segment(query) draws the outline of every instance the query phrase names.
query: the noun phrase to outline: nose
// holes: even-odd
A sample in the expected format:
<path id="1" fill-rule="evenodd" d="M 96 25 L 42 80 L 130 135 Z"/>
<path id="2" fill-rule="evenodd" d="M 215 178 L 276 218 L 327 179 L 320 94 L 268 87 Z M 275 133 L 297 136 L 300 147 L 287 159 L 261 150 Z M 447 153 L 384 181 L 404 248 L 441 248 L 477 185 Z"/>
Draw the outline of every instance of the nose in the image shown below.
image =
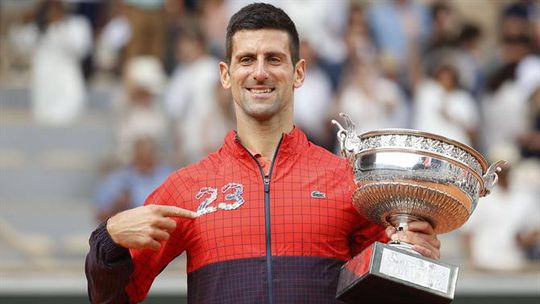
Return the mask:
<path id="1" fill-rule="evenodd" d="M 266 66 L 264 60 L 259 60 L 255 66 L 255 70 L 253 73 L 254 80 L 258 81 L 256 82 L 261 82 L 265 81 L 268 77 L 268 74 L 266 70 Z"/>

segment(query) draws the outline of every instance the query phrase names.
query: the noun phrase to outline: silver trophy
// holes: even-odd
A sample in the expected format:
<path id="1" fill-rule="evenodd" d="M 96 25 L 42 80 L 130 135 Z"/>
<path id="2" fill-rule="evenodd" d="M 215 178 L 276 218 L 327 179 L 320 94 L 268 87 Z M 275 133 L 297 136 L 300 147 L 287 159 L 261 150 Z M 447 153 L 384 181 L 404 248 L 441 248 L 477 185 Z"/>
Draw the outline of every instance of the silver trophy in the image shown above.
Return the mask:
<path id="1" fill-rule="evenodd" d="M 347 158 L 353 169 L 357 188 L 353 196 L 353 204 L 358 212 L 372 222 L 384 226 L 391 225 L 402 231 L 411 221 L 428 221 L 437 234 L 453 231 L 463 225 L 475 209 L 479 198 L 488 195 L 498 180 L 497 174 L 507 163 L 501 160 L 489 166 L 483 156 L 469 146 L 439 135 L 408 129 L 384 129 L 357 135 L 354 124 L 346 114 L 341 113 L 345 127 L 333 120 L 339 129 L 337 133 L 342 155 Z M 458 267 L 421 256 L 415 252 L 410 244 L 397 241 L 389 244 L 376 242 L 343 266 L 338 285 L 337 298 L 348 303 L 358 303 L 360 299 L 366 303 L 384 303 L 392 301 L 403 303 L 448 303 L 453 300 L 457 278 Z"/>

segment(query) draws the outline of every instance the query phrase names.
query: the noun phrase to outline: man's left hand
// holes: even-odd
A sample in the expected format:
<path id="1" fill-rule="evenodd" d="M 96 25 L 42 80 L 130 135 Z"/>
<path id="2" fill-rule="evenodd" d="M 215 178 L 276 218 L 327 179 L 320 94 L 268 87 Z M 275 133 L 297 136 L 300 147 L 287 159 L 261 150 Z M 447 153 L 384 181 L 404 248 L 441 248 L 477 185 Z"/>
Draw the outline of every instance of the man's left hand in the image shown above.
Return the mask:
<path id="1" fill-rule="evenodd" d="M 440 257 L 440 246 L 441 244 L 431 225 L 428 222 L 422 221 L 409 222 L 407 226 L 403 231 L 396 231 L 396 228 L 392 226 L 387 227 L 386 232 L 388 237 L 393 241 L 399 240 L 399 241 L 408 243 L 414 246 L 411 248 L 424 256 L 438 260 Z"/>

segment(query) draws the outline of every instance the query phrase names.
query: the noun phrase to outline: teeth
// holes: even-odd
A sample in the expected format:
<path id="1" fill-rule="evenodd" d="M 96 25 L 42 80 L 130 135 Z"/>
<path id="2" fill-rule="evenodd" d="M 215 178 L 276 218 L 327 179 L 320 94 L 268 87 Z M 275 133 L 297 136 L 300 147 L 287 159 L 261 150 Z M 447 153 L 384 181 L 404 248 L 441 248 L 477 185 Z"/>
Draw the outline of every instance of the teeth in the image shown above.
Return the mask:
<path id="1" fill-rule="evenodd" d="M 272 92 L 272 89 L 267 89 L 261 90 L 255 89 L 251 89 L 252 92 L 258 94 L 264 93 L 268 93 Z"/>

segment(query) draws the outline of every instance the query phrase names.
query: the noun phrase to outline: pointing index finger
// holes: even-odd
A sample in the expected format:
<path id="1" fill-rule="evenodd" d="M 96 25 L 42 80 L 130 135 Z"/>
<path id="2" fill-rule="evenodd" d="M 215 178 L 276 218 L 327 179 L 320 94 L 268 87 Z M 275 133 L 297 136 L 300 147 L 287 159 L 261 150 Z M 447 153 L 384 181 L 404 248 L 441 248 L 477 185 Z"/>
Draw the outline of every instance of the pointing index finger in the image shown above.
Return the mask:
<path id="1" fill-rule="evenodd" d="M 197 213 L 190 210 L 185 209 L 174 206 L 159 205 L 158 208 L 159 212 L 164 216 L 169 217 L 178 217 L 195 218 L 197 217 Z"/>

